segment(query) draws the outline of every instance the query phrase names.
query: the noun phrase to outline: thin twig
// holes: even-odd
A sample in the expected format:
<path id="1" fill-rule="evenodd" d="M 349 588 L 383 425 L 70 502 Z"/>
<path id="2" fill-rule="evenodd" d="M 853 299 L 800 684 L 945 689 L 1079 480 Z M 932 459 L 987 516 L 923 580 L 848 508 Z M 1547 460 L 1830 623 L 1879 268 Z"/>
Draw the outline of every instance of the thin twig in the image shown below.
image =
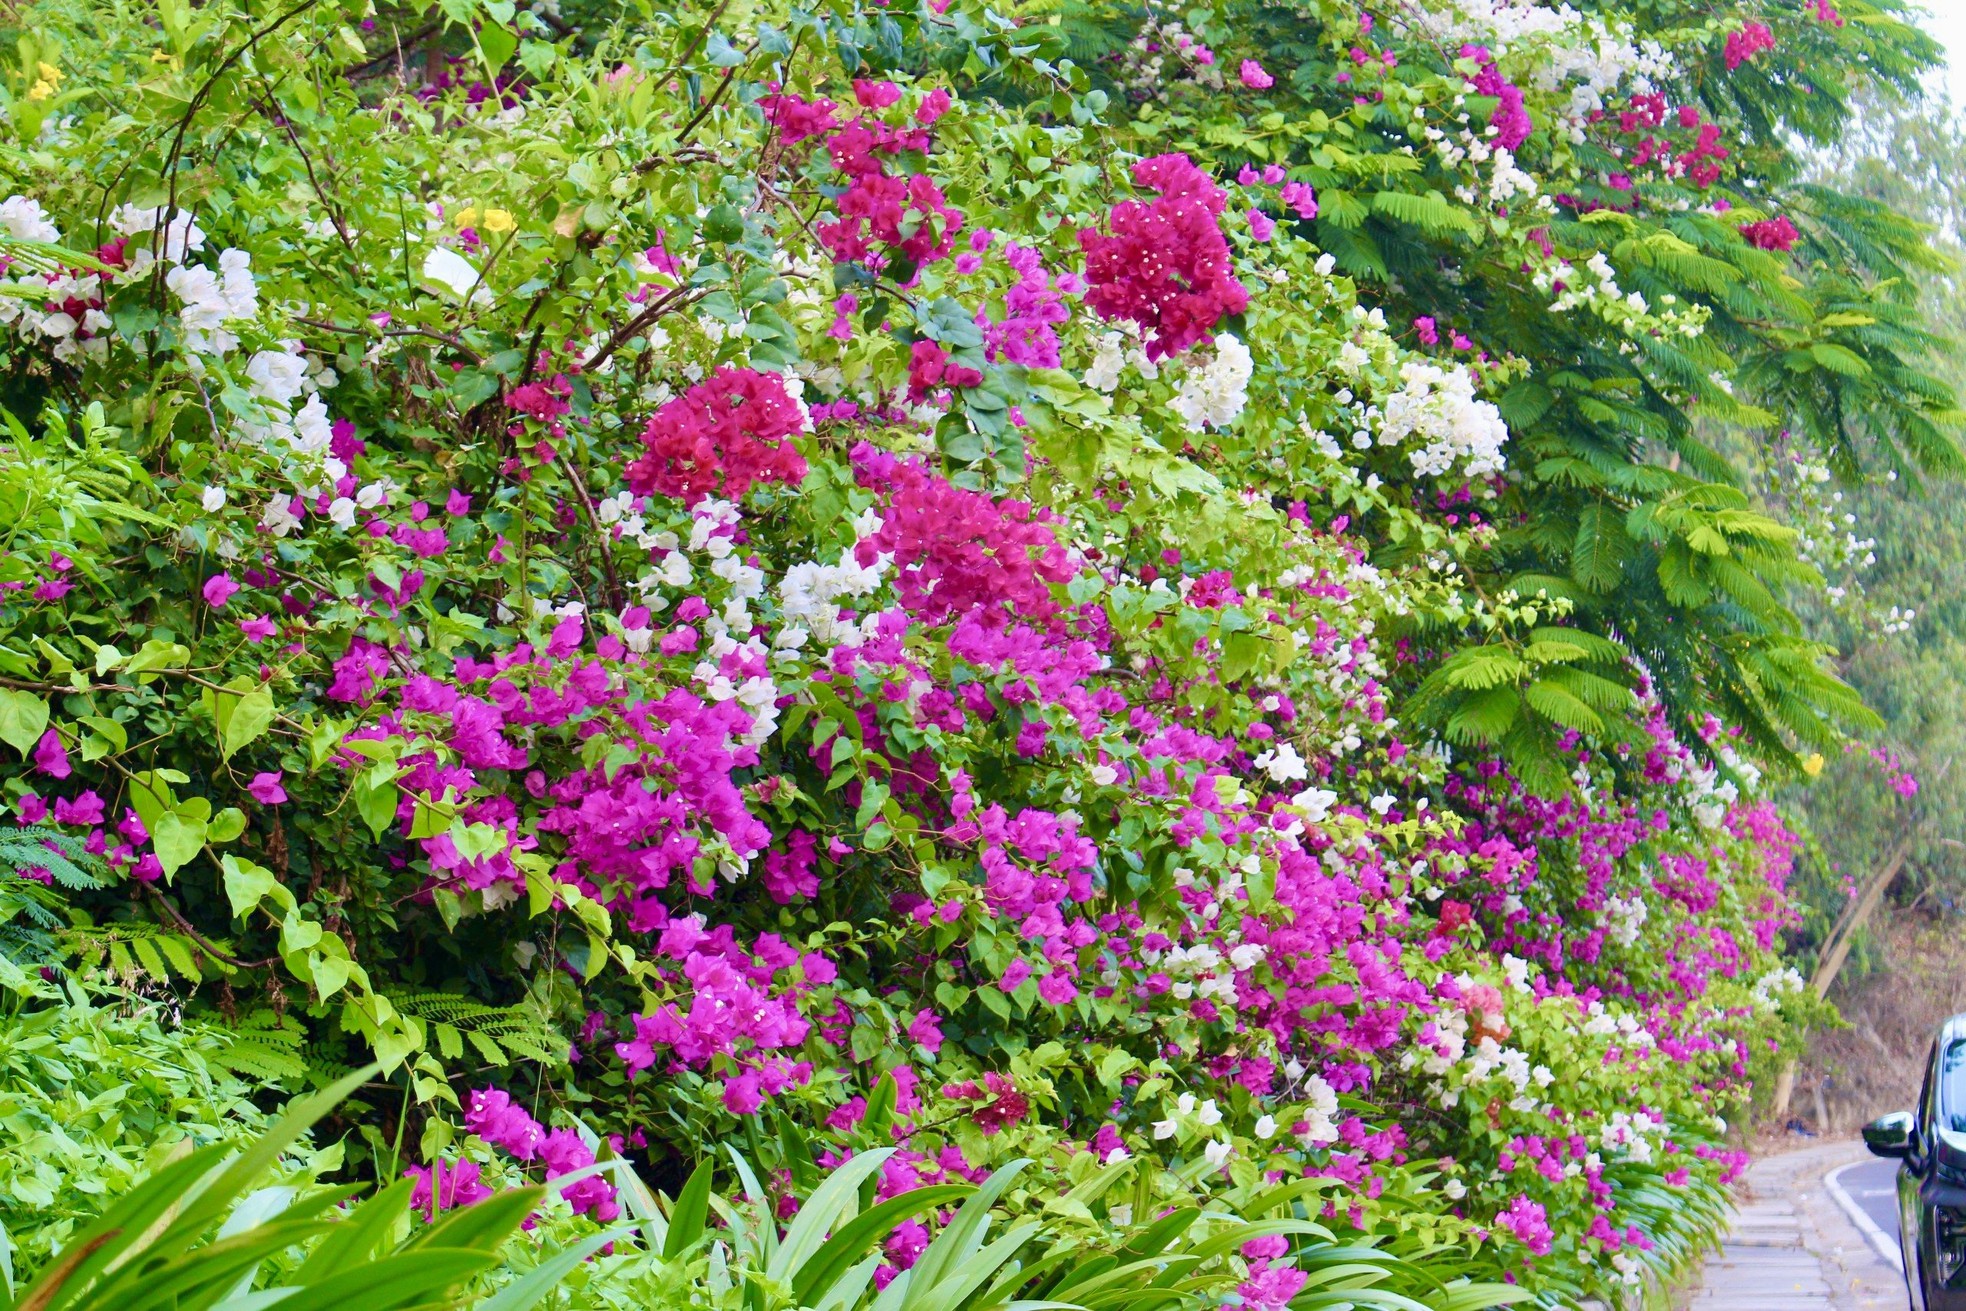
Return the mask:
<path id="1" fill-rule="evenodd" d="M 575 490 L 578 499 L 598 540 L 597 548 L 607 585 L 611 608 L 620 608 L 623 597 L 611 554 L 611 541 L 609 532 L 601 523 L 583 476 L 566 451 L 556 451 L 556 459 Z"/>
<path id="2" fill-rule="evenodd" d="M 582 371 L 590 373 L 614 354 L 618 348 L 661 317 L 678 303 L 687 303 L 694 297 L 704 295 L 685 285 L 674 288 L 617 330 L 596 354 L 583 362 Z"/>
<path id="3" fill-rule="evenodd" d="M 210 958 L 232 968 L 245 970 L 265 968 L 280 962 L 278 955 L 257 961 L 245 961 L 227 954 L 195 927 L 172 902 L 152 885 L 146 884 L 145 890 L 187 936 L 191 938 Z"/>

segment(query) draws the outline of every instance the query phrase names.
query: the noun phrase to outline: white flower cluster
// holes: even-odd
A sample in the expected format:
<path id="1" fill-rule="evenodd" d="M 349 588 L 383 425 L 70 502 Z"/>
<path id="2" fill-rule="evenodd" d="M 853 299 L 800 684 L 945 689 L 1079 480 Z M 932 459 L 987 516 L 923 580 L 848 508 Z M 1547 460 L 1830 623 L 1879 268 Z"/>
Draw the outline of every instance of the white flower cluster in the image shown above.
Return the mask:
<path id="1" fill-rule="evenodd" d="M 1336 1092 L 1327 1081 L 1315 1074 L 1310 1074 L 1303 1079 L 1303 1093 L 1306 1103 L 1303 1114 L 1304 1126 L 1297 1134 L 1298 1140 L 1308 1146 L 1322 1145 L 1337 1141 L 1338 1135 L 1336 1120 L 1339 1110 Z"/>
<path id="2" fill-rule="evenodd" d="M 1689 793 L 1689 806 L 1697 822 L 1708 830 L 1719 829 L 1727 813 L 1740 799 L 1740 786 L 1714 768 L 1697 763 L 1689 754 L 1681 769 L 1676 771 L 1669 765 L 1668 776 L 1685 783 Z M 1761 779 L 1761 771 L 1723 741 L 1715 745 L 1715 753 L 1723 765 L 1751 791 Z"/>
<path id="3" fill-rule="evenodd" d="M 1423 1033 L 1417 1049 L 1404 1054 L 1400 1062 L 1402 1070 L 1409 1071 L 1418 1068 L 1426 1075 L 1438 1078 L 1445 1075 L 1463 1060 L 1466 1052 L 1467 1017 L 1465 1011 L 1449 1008 L 1437 1014 Z M 1435 1087 L 1436 1095 L 1440 1095 L 1440 1087 Z"/>
<path id="4" fill-rule="evenodd" d="M 1534 176 L 1519 167 L 1512 151 L 1487 140 L 1498 131 L 1492 124 L 1477 131 L 1470 126 L 1470 114 L 1459 111 L 1455 116 L 1456 131 L 1450 132 L 1429 124 L 1422 133 L 1446 168 L 1453 170 L 1465 163 L 1490 166 L 1485 182 L 1476 167 L 1469 181 L 1454 186 L 1454 194 L 1464 204 L 1473 206 L 1483 195 L 1492 206 L 1514 206 L 1518 199 L 1533 202 L 1536 209 L 1553 214 L 1556 205 L 1551 197 L 1540 194 L 1540 186 Z M 1457 107 L 1466 97 L 1457 97 Z"/>
<path id="5" fill-rule="evenodd" d="M 1553 297 L 1549 309 L 1554 313 L 1567 313 L 1580 307 L 1594 313 L 1603 321 L 1622 330 L 1629 336 L 1671 333 L 1693 339 L 1703 334 L 1711 312 L 1704 306 L 1682 304 L 1674 293 L 1664 293 L 1658 306 L 1651 306 L 1640 291 L 1624 292 L 1617 283 L 1615 272 L 1602 251 L 1594 253 L 1584 266 L 1592 278 L 1586 279 L 1570 262 L 1557 258 L 1541 265 L 1531 279 L 1535 287 Z M 1630 354 L 1636 349 L 1630 341 L 1620 342 L 1621 353 Z"/>
<path id="6" fill-rule="evenodd" d="M 1215 943 L 1199 942 L 1187 947 L 1175 946 L 1164 953 L 1152 952 L 1145 954 L 1149 964 L 1173 977 L 1170 989 L 1173 996 L 1183 1001 L 1198 998 L 1212 1001 L 1232 1011 L 1240 1002 L 1233 974 L 1252 969 L 1264 959 L 1266 951 L 1262 945 L 1238 942 L 1230 946 L 1227 956 Z M 1176 871 L 1176 883 L 1192 886 L 1193 876 L 1191 871 Z"/>
<path id="7" fill-rule="evenodd" d="M 152 244 L 138 249 L 130 260 L 128 275 L 134 277 L 148 274 L 156 263 L 178 264 L 204 248 L 205 233 L 197 227 L 193 216 L 186 211 L 172 210 L 167 216 L 164 207 L 141 207 L 124 203 L 112 211 L 106 220 L 111 230 L 124 237 L 148 237 Z"/>
<path id="8" fill-rule="evenodd" d="M 1629 947 L 1635 944 L 1648 917 L 1648 908 L 1641 897 L 1635 895 L 1630 898 L 1607 897 L 1603 913 L 1603 920 L 1608 936 L 1613 943 L 1623 947 Z"/>
<path id="9" fill-rule="evenodd" d="M 807 560 L 789 568 L 776 586 L 783 624 L 773 643 L 778 660 L 794 663 L 809 640 L 815 640 L 828 649 L 843 645 L 860 645 L 872 638 L 879 611 L 864 613 L 855 621 L 846 620 L 839 602 L 844 598 L 868 597 L 878 590 L 891 564 L 891 556 L 882 553 L 868 566 L 859 565 L 854 548 L 847 548 L 833 564 Z M 857 541 L 879 530 L 881 519 L 878 513 L 869 509 L 855 523 Z"/>
<path id="10" fill-rule="evenodd" d="M 1580 1029 L 1584 1034 L 1599 1037 L 1618 1037 L 1634 1046 L 1650 1049 L 1657 1044 L 1651 1034 L 1636 1017 L 1624 1012 L 1614 1013 L 1607 1009 L 1602 1002 L 1592 1001 L 1586 1009 L 1586 1019 Z"/>
<path id="11" fill-rule="evenodd" d="M 1119 78 L 1134 94 L 1151 99 L 1165 99 L 1172 83 L 1185 74 L 1204 87 L 1218 91 L 1225 84 L 1221 62 L 1199 63 L 1200 53 L 1205 48 L 1175 19 L 1161 19 L 1150 14 L 1133 40 L 1121 53 Z"/>
<path id="12" fill-rule="evenodd" d="M 1479 1041 L 1468 1063 L 1467 1081 L 1471 1084 L 1494 1078 L 1504 1079 L 1515 1088 L 1516 1095 L 1509 1103 L 1511 1109 L 1524 1113 L 1536 1111 L 1541 1104 L 1530 1090 L 1532 1083 L 1537 1089 L 1548 1088 L 1556 1077 L 1546 1065 L 1532 1065 L 1527 1054 L 1518 1049 L 1503 1046 L 1492 1037 L 1484 1036 Z"/>
<path id="13" fill-rule="evenodd" d="M 1649 1163 L 1653 1158 L 1655 1147 L 1653 1139 L 1665 1130 L 1665 1121 L 1644 1111 L 1632 1112 L 1614 1111 L 1598 1135 L 1600 1149 L 1606 1153 L 1621 1152 L 1627 1159 L 1640 1164 Z"/>
<path id="14" fill-rule="evenodd" d="M 100 354 L 107 348 L 107 338 L 101 335 L 110 327 L 110 320 L 102 311 L 102 281 L 97 273 L 54 268 L 31 272 L 31 264 L 14 272 L 24 283 L 38 288 L 34 296 L 0 295 L 0 324 L 10 326 L 31 342 L 37 338 L 53 343 L 52 354 L 58 359 L 70 362 L 83 353 Z M 60 242 L 60 233 L 37 200 L 16 194 L 0 202 L 0 233 L 17 240 L 52 244 Z M 78 315 L 68 308 L 78 304 L 86 306 Z"/>
<path id="15" fill-rule="evenodd" d="M 15 240 L 52 244 L 60 243 L 60 232 L 37 200 L 16 194 L 0 202 L 0 230 Z"/>
<path id="16" fill-rule="evenodd" d="M 256 281 L 250 269 L 250 256 L 244 250 L 228 249 L 220 253 L 217 272 L 201 265 L 180 264 L 165 274 L 166 285 L 181 303 L 180 318 L 187 349 L 201 355 L 223 356 L 238 347 L 239 339 L 229 326 L 256 317 L 259 307 Z"/>
<path id="17" fill-rule="evenodd" d="M 1123 323 L 1125 331 L 1115 330 L 1104 332 L 1095 347 L 1093 359 L 1083 374 L 1085 385 L 1109 394 L 1117 389 L 1126 367 L 1130 365 L 1150 382 L 1159 376 L 1159 364 L 1146 353 L 1146 340 L 1132 323 Z"/>
<path id="18" fill-rule="evenodd" d="M 1295 794 L 1290 801 L 1309 823 L 1322 823 L 1327 819 L 1338 798 L 1336 791 L 1316 787 L 1312 787 Z"/>
<path id="19" fill-rule="evenodd" d="M 1185 421 L 1190 431 L 1200 433 L 1210 427 L 1221 428 L 1234 421 L 1246 406 L 1248 385 L 1253 374 L 1253 361 L 1249 351 L 1233 334 L 1224 333 L 1215 336 L 1212 357 L 1197 366 L 1191 358 L 1188 371 L 1171 406 Z"/>
<path id="20" fill-rule="evenodd" d="M 1530 962 L 1505 952 L 1501 959 L 1504 975 L 1510 987 L 1519 992 L 1531 992 L 1529 981 Z"/>
<path id="21" fill-rule="evenodd" d="M 1773 967 L 1758 978 L 1751 989 L 1751 994 L 1759 1005 L 1767 1009 L 1780 1010 L 1783 995 L 1802 993 L 1806 985 L 1800 973 L 1793 968 Z"/>
<path id="22" fill-rule="evenodd" d="M 1468 370 L 1459 366 L 1443 367 L 1420 360 L 1409 360 L 1401 369 L 1402 386 L 1382 403 L 1378 444 L 1392 447 L 1417 437 L 1423 444 L 1408 453 L 1416 475 L 1445 476 L 1456 469 L 1469 478 L 1500 472 L 1506 465 L 1501 449 L 1510 435 L 1494 404 L 1476 398 L 1474 379 Z"/>
<path id="23" fill-rule="evenodd" d="M 1162 1119 L 1152 1123 L 1152 1136 L 1158 1141 L 1206 1134 L 1222 1123 L 1224 1113 L 1213 1098 L 1197 1100 L 1193 1093 L 1184 1092 L 1179 1095 L 1169 1113 Z M 1211 1168 L 1221 1168 L 1233 1153 L 1233 1143 L 1209 1136 L 1204 1144 L 1203 1153 Z"/>
<path id="24" fill-rule="evenodd" d="M 360 488 L 350 497 L 337 490 L 349 470 L 329 453 L 333 426 L 320 393 L 340 381 L 331 367 L 306 353 L 300 342 L 290 340 L 252 354 L 244 369 L 247 393 L 258 403 L 259 418 L 239 416 L 234 425 L 243 439 L 285 458 L 286 471 L 300 495 L 311 500 L 327 494 L 331 499 L 326 519 L 343 532 L 355 529 L 359 511 L 378 508 L 392 489 L 386 479 Z M 292 509 L 289 496 L 276 495 L 262 517 L 262 526 L 276 536 L 287 536 L 302 526 Z M 194 267 L 182 266 L 167 274 L 167 280 Z M 214 343 L 219 349 L 230 349 L 235 341 Z M 235 251 L 222 254 L 221 263 Z"/>
<path id="25" fill-rule="evenodd" d="M 1874 627 L 1887 636 L 1909 631 L 1917 617 L 1916 610 L 1892 605 L 1887 611 L 1872 603 L 1861 576 L 1876 564 L 1876 539 L 1857 535 L 1857 516 L 1845 507 L 1845 494 L 1831 485 L 1832 473 L 1825 463 L 1809 461 L 1796 454 L 1785 454 L 1771 461 L 1769 468 L 1781 491 L 1785 521 L 1795 527 L 1797 558 L 1820 569 L 1832 580 L 1825 590 L 1836 611 L 1857 624 Z"/>
<path id="26" fill-rule="evenodd" d="M 1279 784 L 1308 779 L 1308 766 L 1291 743 L 1283 741 L 1258 755 L 1253 762 L 1256 768 L 1268 774 L 1273 781 Z"/>
<path id="27" fill-rule="evenodd" d="M 653 553 L 661 552 L 661 566 L 644 574 L 633 584 L 647 609 L 658 611 L 667 607 L 669 601 L 659 593 L 663 587 L 679 588 L 690 585 L 697 575 L 689 557 L 692 553 L 708 559 L 707 572 L 726 583 L 723 607 L 701 621 L 707 643 L 691 677 L 709 701 L 736 701 L 751 715 L 752 727 L 741 739 L 754 745 L 767 740 L 778 724 L 778 686 L 767 674 L 749 674 L 735 680 L 724 669 L 726 658 L 741 652 L 744 666 L 763 667 L 769 654 L 759 637 L 748 636 L 755 625 L 748 605 L 765 591 L 765 574 L 739 557 L 727 528 L 735 527 L 741 516 L 735 503 L 710 497 L 692 507 L 692 533 L 686 544 L 670 531 L 650 532 L 626 493 L 597 506 L 596 517 Z M 631 628 L 623 615 L 624 644 L 639 654 L 652 645 L 653 629 L 638 623 Z M 723 871 L 733 878 L 743 874 L 746 863 L 739 860 Z M 742 642 L 733 634 L 746 634 Z"/>
<path id="28" fill-rule="evenodd" d="M 1487 200 L 1498 206 L 1507 206 L 1518 198 L 1539 199 L 1539 187 L 1534 177 L 1516 165 L 1514 156 L 1509 150 L 1498 147 L 1493 153 L 1493 168 L 1487 190 Z M 1553 209 L 1553 204 L 1544 204 L 1544 210 Z"/>
<path id="29" fill-rule="evenodd" d="M 1633 43 L 1628 25 L 1613 25 L 1596 15 L 1583 13 L 1566 3 L 1550 7 L 1527 0 L 1436 0 L 1420 16 L 1420 25 L 1445 44 L 1475 43 L 1487 46 L 1499 61 L 1521 46 L 1531 86 L 1548 93 L 1569 86 L 1569 99 L 1559 112 L 1572 140 L 1580 143 L 1590 114 L 1604 108 L 1607 96 L 1622 85 L 1637 93 L 1649 93 L 1676 73 L 1672 55 L 1655 40 Z"/>

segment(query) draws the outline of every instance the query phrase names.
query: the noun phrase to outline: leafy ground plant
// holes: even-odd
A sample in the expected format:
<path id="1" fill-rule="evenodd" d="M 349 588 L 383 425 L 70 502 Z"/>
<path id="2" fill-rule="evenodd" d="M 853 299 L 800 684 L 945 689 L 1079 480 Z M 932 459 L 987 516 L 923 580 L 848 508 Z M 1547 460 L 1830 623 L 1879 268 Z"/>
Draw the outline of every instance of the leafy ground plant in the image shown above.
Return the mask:
<path id="1" fill-rule="evenodd" d="M 500 1250 L 543 1197 L 542 1189 L 514 1189 L 400 1237 L 408 1219 L 411 1184 L 402 1180 L 353 1205 L 359 1187 L 304 1189 L 266 1184 L 286 1152 L 325 1114 L 376 1071 L 371 1066 L 302 1099 L 241 1150 L 217 1143 L 182 1153 L 115 1201 L 6 1303 L 10 1311 L 105 1311 L 110 1308 L 244 1311 L 278 1305 L 296 1311 L 362 1306 L 387 1311 L 402 1307 L 461 1304 L 457 1291 L 500 1264 Z M 612 1238 L 605 1232 L 555 1257 L 487 1299 L 473 1301 L 486 1311 L 524 1311 L 550 1293 L 553 1280 Z"/>

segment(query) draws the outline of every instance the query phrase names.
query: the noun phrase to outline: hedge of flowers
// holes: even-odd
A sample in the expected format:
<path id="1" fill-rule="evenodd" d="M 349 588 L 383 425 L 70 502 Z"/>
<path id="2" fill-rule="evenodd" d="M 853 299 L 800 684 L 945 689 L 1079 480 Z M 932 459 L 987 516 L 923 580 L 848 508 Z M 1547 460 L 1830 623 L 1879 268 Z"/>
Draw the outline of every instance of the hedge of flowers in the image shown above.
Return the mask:
<path id="1" fill-rule="evenodd" d="M 1780 401 L 1705 333 L 1797 246 L 1768 145 L 1712 80 L 1868 44 L 1915 65 L 1917 40 L 1866 5 L 1862 33 L 1831 6 L 1660 18 L 1479 1 L 1393 11 L 1120 16 L 1111 54 L 1073 64 L 1036 9 L 790 7 L 614 20 L 548 8 L 162 7 L 150 20 L 46 0 L 11 88 L 0 342 L 9 415 L 0 677 L 6 799 L 29 836 L 60 831 L 106 862 L 110 886 L 72 892 L 74 915 L 148 926 L 133 973 L 201 1008 L 269 1008 L 300 1019 L 323 1066 L 380 1056 L 414 1108 L 373 1118 L 410 1153 L 425 1213 L 472 1203 L 514 1170 L 561 1178 L 572 1212 L 606 1222 L 621 1206 L 596 1157 L 679 1180 L 712 1143 L 738 1144 L 788 1217 L 817 1170 L 889 1146 L 873 1198 L 1034 1162 L 1012 1205 L 1039 1210 L 1093 1171 L 1133 1163 L 1087 1217 L 1122 1229 L 1174 1205 L 1300 1186 L 1306 1217 L 1375 1242 L 1399 1237 L 1548 1301 L 1621 1293 L 1709 1240 L 1750 1093 L 1807 1013 L 1780 955 L 1794 838 L 1758 788 L 1850 704 L 1761 605 L 1809 578 L 1784 527 L 1642 450 L 1554 452 L 1558 413 L 1655 437 L 1649 404 L 1755 428 Z M 1651 574 L 1600 589 L 1522 563 L 1546 514 L 1614 517 Z M 1439 244 L 1538 303 L 1507 322 L 1411 312 L 1398 270 Z M 1664 587 L 1657 607 L 1724 636 L 1692 657 L 1591 597 Z M 1242 1304 L 1280 1307 L 1307 1292 L 1283 1237 L 1246 1247 Z M 1317 227 L 1366 203 L 1408 230 L 1359 263 L 1366 227 Z M 1593 334 L 1593 356 L 1568 366 L 1517 347 L 1538 332 Z M 909 1268 L 937 1225 L 932 1213 L 896 1231 L 876 1282 Z M 1603 382 L 1622 356 L 1675 374 L 1655 387 Z M 1578 510 L 1591 468 L 1643 470 Z M 1225 105 L 1239 127 L 1189 135 L 1192 105 Z M 1796 376 L 1845 372 L 1822 341 Z"/>

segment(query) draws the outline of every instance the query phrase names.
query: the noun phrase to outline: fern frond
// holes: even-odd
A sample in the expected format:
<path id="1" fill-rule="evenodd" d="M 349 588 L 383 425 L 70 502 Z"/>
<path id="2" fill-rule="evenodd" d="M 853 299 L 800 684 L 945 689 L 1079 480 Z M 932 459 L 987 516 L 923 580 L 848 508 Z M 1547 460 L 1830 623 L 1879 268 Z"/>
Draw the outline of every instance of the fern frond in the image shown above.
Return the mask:
<path id="1" fill-rule="evenodd" d="M 568 1041 L 528 1004 L 496 1007 L 456 993 L 429 991 L 386 993 L 399 1012 L 427 1028 L 431 1043 L 445 1060 L 462 1060 L 467 1043 L 483 1060 L 496 1065 L 511 1064 L 515 1057 L 547 1063 L 559 1063 L 568 1049 Z"/>
<path id="2" fill-rule="evenodd" d="M 44 824 L 0 830 L 0 866 L 19 876 L 32 877 L 25 872 L 32 870 L 44 871 L 63 887 L 72 890 L 93 890 L 106 886 L 109 880 L 107 867 L 100 857 L 88 852 L 73 836 Z"/>

